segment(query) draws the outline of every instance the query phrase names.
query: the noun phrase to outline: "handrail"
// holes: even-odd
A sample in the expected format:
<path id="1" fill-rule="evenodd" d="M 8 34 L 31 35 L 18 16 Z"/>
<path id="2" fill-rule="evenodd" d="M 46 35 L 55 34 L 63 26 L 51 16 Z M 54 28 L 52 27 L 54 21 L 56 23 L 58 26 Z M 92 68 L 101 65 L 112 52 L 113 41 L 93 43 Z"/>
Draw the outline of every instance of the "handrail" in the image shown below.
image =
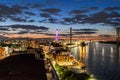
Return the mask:
<path id="1" fill-rule="evenodd" d="M 59 80 L 59 77 L 57 73 L 52 64 L 50 59 L 48 59 L 49 62 L 52 68 L 52 71 L 54 75 L 55 79 L 55 80 Z"/>

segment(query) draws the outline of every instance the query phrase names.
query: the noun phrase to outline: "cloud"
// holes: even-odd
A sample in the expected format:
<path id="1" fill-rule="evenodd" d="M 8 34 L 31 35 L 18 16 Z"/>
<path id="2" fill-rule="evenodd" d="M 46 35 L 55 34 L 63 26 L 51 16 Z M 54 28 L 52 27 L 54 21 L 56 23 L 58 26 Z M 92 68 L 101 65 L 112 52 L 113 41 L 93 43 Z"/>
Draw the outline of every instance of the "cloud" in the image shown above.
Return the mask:
<path id="1" fill-rule="evenodd" d="M 26 9 L 24 10 L 29 9 L 27 6 L 25 6 L 13 5 L 12 8 L 21 9 L 21 10 Z"/>
<path id="2" fill-rule="evenodd" d="M 65 18 L 63 18 L 62 22 L 61 20 L 61 24 L 63 24 L 67 25 L 79 23 L 79 24 L 83 23 L 81 24 L 85 23 L 84 20 L 84 18 L 88 17 L 85 15 L 81 15 L 83 14 L 79 15 L 81 14 L 77 15 L 75 15 L 71 17 Z"/>
<path id="3" fill-rule="evenodd" d="M 72 22 L 75 21 L 71 18 L 64 18 L 62 19 L 66 22 Z"/>
<path id="4" fill-rule="evenodd" d="M 111 35 L 103 34 L 98 36 L 105 37 L 111 37 Z"/>
<path id="5" fill-rule="evenodd" d="M 38 22 L 43 23 L 52 23 L 57 24 L 58 23 L 59 24 L 60 23 L 58 19 L 54 18 L 50 17 L 52 18 L 47 18 L 40 21 Z"/>
<path id="6" fill-rule="evenodd" d="M 98 30 L 96 29 L 91 29 L 87 28 L 85 29 L 71 29 L 73 30 L 73 34 L 76 35 L 78 35 L 89 34 L 93 34 L 97 33 Z"/>
<path id="7" fill-rule="evenodd" d="M 101 23 L 109 25 L 116 26 L 120 25 L 120 13 L 117 11 L 120 10 L 120 7 L 108 7 L 104 9 L 100 9 L 99 11 L 99 7 L 96 6 L 83 8 L 84 9 L 75 9 L 67 12 L 67 14 L 65 13 L 62 14 L 62 9 L 58 8 L 54 8 L 54 7 L 52 8 L 48 6 L 46 6 L 46 4 L 50 4 L 50 5 L 57 4 L 57 5 L 57 7 L 59 3 L 58 0 L 46 0 L 46 1 L 39 3 L 29 3 L 32 5 L 26 6 L 27 4 L 26 2 L 25 6 L 19 5 L 15 4 L 17 5 L 11 5 L 13 4 L 8 5 L 4 4 L 5 5 L 1 4 L 0 5 L 0 22 L 5 22 L 9 21 L 9 19 L 13 21 L 14 22 L 32 22 L 39 21 L 41 23 L 46 23 L 61 24 L 65 25 L 78 24 L 87 24 L 85 23 L 93 24 L 97 24 Z M 38 18 L 36 21 L 35 18 L 38 17 Z M 57 15 L 59 14 L 60 16 Z M 56 6 L 56 5 L 53 5 L 55 6 Z M 34 9 L 35 8 L 37 9 Z M 104 11 L 101 11 L 102 10 Z M 34 11 L 36 12 L 33 12 Z"/>
<path id="8" fill-rule="evenodd" d="M 99 12 L 97 13 L 96 13 L 92 15 L 89 17 L 85 18 L 85 20 L 86 22 L 94 24 L 95 23 L 104 23 L 107 19 L 108 17 L 109 19 L 109 14 L 105 12 Z"/>
<path id="9" fill-rule="evenodd" d="M 44 26 L 40 26 L 30 25 L 10 25 L 6 26 L 0 26 L 0 30 L 2 30 L 1 34 L 2 33 L 15 34 L 13 33 L 18 34 L 33 33 L 31 34 L 35 33 L 40 34 L 44 32 L 44 33 L 48 31 L 49 28 Z"/>
<path id="10" fill-rule="evenodd" d="M 49 19 L 49 23 L 57 23 L 58 20 L 53 18 L 49 18 L 48 21 Z"/>
<path id="11" fill-rule="evenodd" d="M 1 17 L 0 18 L 0 22 L 5 22 L 7 20 L 5 18 Z"/>
<path id="12" fill-rule="evenodd" d="M 68 13 L 71 15 L 77 15 L 88 12 L 88 10 L 73 10 Z"/>
<path id="13" fill-rule="evenodd" d="M 93 10 L 98 10 L 100 8 L 96 7 L 91 7 L 88 9 Z"/>
<path id="14" fill-rule="evenodd" d="M 61 24 L 66 25 L 74 24 L 75 22 L 76 21 L 72 18 L 63 18 L 62 22 L 61 20 L 60 22 Z"/>
<path id="15" fill-rule="evenodd" d="M 34 22 L 36 21 L 32 19 L 27 22 Z"/>
<path id="16" fill-rule="evenodd" d="M 109 18 L 116 18 L 120 17 L 120 14 L 116 12 L 112 11 L 109 15 Z"/>
<path id="17" fill-rule="evenodd" d="M 73 32 L 74 35 L 79 35 L 88 34 L 91 35 L 89 34 L 94 34 L 98 32 Z"/>
<path id="18" fill-rule="evenodd" d="M 88 16 L 84 15 L 80 14 L 82 15 L 76 15 L 71 19 L 75 19 L 73 20 L 77 23 L 84 23 L 84 19 Z"/>
<path id="19" fill-rule="evenodd" d="M 48 33 L 44 34 L 50 36 L 55 36 L 57 34 Z M 59 36 L 70 36 L 70 34 L 59 34 Z"/>
<path id="20" fill-rule="evenodd" d="M 4 40 L 9 38 L 2 35 L 0 35 L 0 40 Z"/>
<path id="21" fill-rule="evenodd" d="M 23 18 L 19 17 L 13 17 L 10 19 L 16 22 L 27 22 L 27 20 Z"/>
<path id="22" fill-rule="evenodd" d="M 0 16 L 12 15 L 19 14 L 22 12 L 20 8 L 10 7 L 5 5 L 1 5 L 0 3 Z"/>
<path id="23" fill-rule="evenodd" d="M 87 13 L 83 14 L 85 12 L 89 11 L 90 9 L 92 10 L 96 10 L 99 8 L 97 7 L 91 7 L 87 10 L 73 10 L 68 13 L 71 14 L 75 14 L 69 17 L 64 17 L 60 19 L 55 18 L 55 16 L 54 16 L 50 13 L 54 13 L 54 12 L 49 12 L 49 10 L 51 11 L 50 9 L 44 9 L 43 11 L 45 10 L 45 13 L 41 13 L 40 16 L 45 18 L 45 19 L 38 22 L 45 23 L 53 23 L 57 24 L 55 23 L 60 24 L 66 25 L 77 24 L 87 24 L 85 23 L 93 24 L 97 24 L 101 23 L 107 25 L 117 26 L 120 25 L 120 21 L 119 17 L 120 19 L 120 15 L 119 13 L 114 11 L 110 12 L 107 12 L 103 10 L 103 11 L 90 14 Z M 58 12 L 55 12 L 55 14 L 56 13 Z"/>
<path id="24" fill-rule="evenodd" d="M 30 25 L 11 25 L 7 27 L 15 28 L 17 29 L 18 28 L 25 29 L 36 30 L 40 29 L 42 30 L 46 30 L 50 29 L 44 26 L 40 26 Z"/>
<path id="25" fill-rule="evenodd" d="M 87 28 L 89 29 L 71 29 L 74 31 L 89 31 L 87 32 L 94 31 L 99 31 L 96 29 L 91 29 Z"/>
<path id="26" fill-rule="evenodd" d="M 39 9 L 45 5 L 38 3 L 36 3 L 32 5 L 32 8 L 38 8 Z"/>
<path id="27" fill-rule="evenodd" d="M 8 28 L 5 28 L 0 26 L 0 30 L 5 31 L 9 31 Z"/>
<path id="28" fill-rule="evenodd" d="M 43 19 L 43 20 L 38 21 L 41 23 L 46 23 L 47 21 L 47 19 Z"/>
<path id="29" fill-rule="evenodd" d="M 62 11 L 60 10 L 62 9 L 52 8 L 46 8 L 48 9 L 43 9 L 40 11 L 46 12 L 52 14 L 56 14 Z"/>
<path id="30" fill-rule="evenodd" d="M 31 17 L 29 16 L 23 16 L 27 19 Z"/>
<path id="31" fill-rule="evenodd" d="M 113 21 L 115 22 L 110 21 L 106 21 L 106 23 L 104 24 L 110 25 L 116 27 L 120 25 L 120 22 Z"/>
<path id="32" fill-rule="evenodd" d="M 27 14 L 31 16 L 37 15 L 35 13 L 26 11 L 25 14 Z"/>
<path id="33" fill-rule="evenodd" d="M 120 10 L 120 7 L 108 7 L 103 10 L 109 11 L 118 10 Z"/>
<path id="34" fill-rule="evenodd" d="M 51 5 L 58 4 L 58 1 L 56 0 L 45 0 L 47 5 Z"/>
<path id="35" fill-rule="evenodd" d="M 108 12 L 110 13 L 104 12 L 97 12 L 99 13 L 95 13 L 91 15 L 88 17 L 87 17 L 84 19 L 85 23 L 95 24 L 100 23 L 108 24 L 114 26 L 118 26 L 120 23 L 119 22 L 120 14 L 116 12 Z"/>
<path id="36" fill-rule="evenodd" d="M 29 8 L 25 6 L 20 6 L 16 5 L 10 6 L 0 4 L 0 16 L 4 16 L 2 17 L 6 16 L 11 15 L 21 14 L 23 10 L 24 10 Z"/>
<path id="37" fill-rule="evenodd" d="M 50 18 L 52 16 L 48 13 L 40 13 L 40 16 L 46 18 Z"/>
<path id="38" fill-rule="evenodd" d="M 26 31 L 21 31 L 16 34 L 25 34 L 29 32 Z"/>
<path id="39" fill-rule="evenodd" d="M 45 34 L 49 32 L 45 31 L 39 31 L 35 30 L 37 31 L 31 32 L 28 33 L 35 34 Z"/>
<path id="40" fill-rule="evenodd" d="M 4 22 L 10 18 L 12 20 L 18 22 L 24 22 L 28 21 L 24 18 L 22 18 L 25 16 L 22 15 L 24 10 L 28 10 L 29 8 L 25 6 L 14 5 L 8 6 L 9 5 L 4 5 L 0 4 L 0 21 L 3 22 Z M 20 17 L 21 15 L 22 17 Z M 30 12 L 29 13 L 30 15 Z M 25 15 L 25 14 L 24 13 L 24 15 Z"/>

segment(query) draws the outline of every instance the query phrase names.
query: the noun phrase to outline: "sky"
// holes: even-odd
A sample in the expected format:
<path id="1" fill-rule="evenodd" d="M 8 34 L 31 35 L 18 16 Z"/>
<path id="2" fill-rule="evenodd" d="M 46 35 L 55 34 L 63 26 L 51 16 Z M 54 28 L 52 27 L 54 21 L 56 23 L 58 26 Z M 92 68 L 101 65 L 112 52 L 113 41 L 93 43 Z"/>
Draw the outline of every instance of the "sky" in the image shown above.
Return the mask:
<path id="1" fill-rule="evenodd" d="M 0 35 L 3 36 L 25 36 L 29 34 L 29 36 L 36 37 L 33 35 L 42 36 L 40 37 L 49 36 L 54 36 L 55 34 L 55 30 L 58 29 L 60 37 L 61 36 L 68 36 L 70 27 L 72 27 L 73 31 L 72 31 L 74 36 L 94 36 L 109 35 L 113 35 L 117 34 L 115 32 L 116 28 L 120 26 L 120 0 L 0 0 Z"/>

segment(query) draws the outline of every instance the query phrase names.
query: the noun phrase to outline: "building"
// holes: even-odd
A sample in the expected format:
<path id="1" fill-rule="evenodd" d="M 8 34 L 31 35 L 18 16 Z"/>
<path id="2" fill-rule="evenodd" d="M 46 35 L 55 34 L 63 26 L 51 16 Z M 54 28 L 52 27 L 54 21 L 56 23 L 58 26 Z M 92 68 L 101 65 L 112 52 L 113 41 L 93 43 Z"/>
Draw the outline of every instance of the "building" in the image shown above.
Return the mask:
<path id="1" fill-rule="evenodd" d="M 35 54 L 36 53 L 36 49 L 31 47 L 28 47 L 27 50 L 28 55 L 30 53 L 31 54 Z"/>
<path id="2" fill-rule="evenodd" d="M 8 47 L 0 47 L 0 59 L 2 59 L 6 57 L 10 56 L 9 49 Z"/>
<path id="3" fill-rule="evenodd" d="M 21 41 L 21 46 L 24 47 L 30 47 L 35 48 L 39 48 L 39 42 L 37 41 L 32 40 L 26 41 L 28 40 L 25 40 Z"/>

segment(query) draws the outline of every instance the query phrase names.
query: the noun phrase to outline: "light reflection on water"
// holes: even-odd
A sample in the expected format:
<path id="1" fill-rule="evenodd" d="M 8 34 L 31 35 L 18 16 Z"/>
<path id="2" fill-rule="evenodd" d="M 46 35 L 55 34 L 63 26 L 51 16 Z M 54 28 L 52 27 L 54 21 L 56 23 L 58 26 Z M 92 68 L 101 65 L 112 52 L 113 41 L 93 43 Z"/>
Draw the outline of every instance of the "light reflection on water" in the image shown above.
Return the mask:
<path id="1" fill-rule="evenodd" d="M 118 48 L 117 49 L 116 45 L 112 44 L 107 44 L 99 43 L 95 44 L 97 43 L 92 43 L 88 44 L 86 47 L 80 48 L 82 47 L 76 47 L 72 49 L 71 50 L 72 54 L 78 59 L 82 60 L 86 65 L 86 68 L 88 72 L 94 74 L 98 80 L 119 80 L 120 78 L 120 47 Z"/>

